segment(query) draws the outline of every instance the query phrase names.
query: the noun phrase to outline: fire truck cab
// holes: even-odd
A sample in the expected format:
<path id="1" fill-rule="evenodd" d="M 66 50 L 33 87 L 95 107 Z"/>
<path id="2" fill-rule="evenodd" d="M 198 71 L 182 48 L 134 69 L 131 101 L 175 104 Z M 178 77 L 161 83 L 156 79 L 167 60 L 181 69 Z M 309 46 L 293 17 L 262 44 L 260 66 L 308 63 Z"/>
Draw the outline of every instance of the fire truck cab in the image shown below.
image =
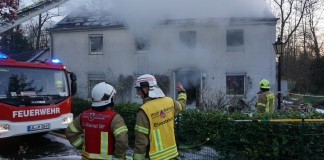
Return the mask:
<path id="1" fill-rule="evenodd" d="M 74 73 L 67 71 L 65 66 L 57 59 L 53 59 L 37 62 L 19 62 L 10 58 L 7 55 L 0 53 L 0 138 L 45 132 L 66 128 L 73 120 L 73 114 L 71 113 L 72 97 L 76 92 L 76 77 Z"/>

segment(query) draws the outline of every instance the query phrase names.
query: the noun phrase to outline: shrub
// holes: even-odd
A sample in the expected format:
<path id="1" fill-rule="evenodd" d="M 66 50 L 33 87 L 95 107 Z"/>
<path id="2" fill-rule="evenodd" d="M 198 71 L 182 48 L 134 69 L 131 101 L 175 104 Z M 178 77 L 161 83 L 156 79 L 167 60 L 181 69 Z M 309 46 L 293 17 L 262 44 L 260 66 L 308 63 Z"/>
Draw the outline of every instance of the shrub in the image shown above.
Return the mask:
<path id="1" fill-rule="evenodd" d="M 91 106 L 91 102 L 87 100 L 77 97 L 73 97 L 72 101 L 72 105 L 71 112 L 73 113 L 74 117 L 78 116 L 80 114 L 85 110 L 90 108 Z"/>

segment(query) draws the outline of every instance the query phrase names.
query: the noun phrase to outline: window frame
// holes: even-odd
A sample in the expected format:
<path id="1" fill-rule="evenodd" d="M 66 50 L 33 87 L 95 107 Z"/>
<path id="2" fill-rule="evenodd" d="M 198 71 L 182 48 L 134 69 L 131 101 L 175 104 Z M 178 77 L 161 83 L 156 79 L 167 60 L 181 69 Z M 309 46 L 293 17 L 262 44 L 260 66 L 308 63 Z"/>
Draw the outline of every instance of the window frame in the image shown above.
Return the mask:
<path id="1" fill-rule="evenodd" d="M 226 51 L 229 52 L 244 52 L 244 29 L 228 29 L 230 30 L 226 30 Z M 240 44 L 236 46 L 234 44 L 230 45 L 229 43 L 236 43 L 232 41 L 231 42 L 229 37 L 231 37 L 231 39 L 241 39 L 238 41 L 242 41 L 241 44 Z M 237 43 L 237 40 L 236 41 Z"/>
<path id="2" fill-rule="evenodd" d="M 103 35 L 101 34 L 90 34 L 89 37 L 89 54 L 92 55 L 99 55 L 103 54 Z M 101 43 L 100 41 L 101 50 L 99 51 L 95 51 L 97 52 L 92 51 L 92 38 L 101 38 Z"/>
<path id="3" fill-rule="evenodd" d="M 246 93 L 246 74 L 244 73 L 226 73 L 226 95 L 229 96 L 244 96 Z M 230 78 L 235 79 L 232 82 L 236 81 L 238 80 L 235 80 L 237 78 L 241 78 L 239 77 L 243 78 L 243 82 L 240 84 L 237 85 L 242 85 L 242 86 L 238 86 L 242 89 L 238 89 L 241 90 L 243 89 L 244 90 L 240 92 L 234 91 L 234 93 L 229 91 L 228 77 L 229 78 Z M 240 87 L 244 87 L 242 88 Z"/>
<path id="4" fill-rule="evenodd" d="M 192 48 L 196 47 L 197 39 L 197 32 L 195 31 L 179 31 L 179 40 L 181 45 Z M 195 33 L 191 35 L 191 34 L 186 35 L 185 33 Z"/>
<path id="5" fill-rule="evenodd" d="M 88 98 L 92 99 L 91 98 L 91 94 L 92 90 L 95 85 L 101 82 L 105 82 L 105 74 L 88 74 Z M 94 83 L 94 84 L 92 87 L 92 80 Z"/>

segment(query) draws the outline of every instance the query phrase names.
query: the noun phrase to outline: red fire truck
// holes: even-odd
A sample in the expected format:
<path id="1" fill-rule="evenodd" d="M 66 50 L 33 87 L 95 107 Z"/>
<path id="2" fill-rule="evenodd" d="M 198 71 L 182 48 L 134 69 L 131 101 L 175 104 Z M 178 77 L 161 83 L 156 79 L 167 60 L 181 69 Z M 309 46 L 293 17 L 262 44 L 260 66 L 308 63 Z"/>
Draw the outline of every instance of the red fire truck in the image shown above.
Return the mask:
<path id="1" fill-rule="evenodd" d="M 44 61 L 34 62 L 18 62 L 4 54 L 0 53 L 0 138 L 39 133 L 45 133 L 52 130 L 64 129 L 72 122 L 73 118 L 71 111 L 72 95 L 76 94 L 76 76 L 72 72 L 68 72 L 63 64 L 57 59 L 52 59 Z"/>

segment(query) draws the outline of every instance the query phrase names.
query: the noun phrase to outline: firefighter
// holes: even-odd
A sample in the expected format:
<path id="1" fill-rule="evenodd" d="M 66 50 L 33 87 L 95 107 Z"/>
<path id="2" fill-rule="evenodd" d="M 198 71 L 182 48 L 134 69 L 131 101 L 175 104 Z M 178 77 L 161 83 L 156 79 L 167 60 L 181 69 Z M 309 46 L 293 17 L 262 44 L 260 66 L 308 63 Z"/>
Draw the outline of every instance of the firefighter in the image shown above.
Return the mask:
<path id="1" fill-rule="evenodd" d="M 128 148 L 128 130 L 123 119 L 120 115 L 113 111 L 115 90 L 112 86 L 105 82 L 101 82 L 94 86 L 92 93 L 92 107 L 89 109 L 84 111 L 77 117 L 74 120 L 65 130 L 66 136 L 72 146 L 78 149 L 82 149 L 82 159 L 113 159 L 112 155 L 118 158 L 126 159 L 126 151 Z"/>
<path id="2" fill-rule="evenodd" d="M 257 108 L 257 112 L 262 113 L 272 113 L 274 109 L 275 98 L 274 94 L 270 91 L 269 92 L 270 86 L 269 80 L 263 79 L 259 81 L 260 90 L 260 95 L 258 97 L 256 108 Z"/>
<path id="3" fill-rule="evenodd" d="M 181 83 L 179 82 L 176 83 L 176 88 L 178 92 L 177 101 L 165 96 L 161 89 L 157 86 L 157 82 L 154 76 L 146 74 L 137 78 L 135 83 L 135 87 L 137 90 L 137 94 L 143 99 L 143 104 L 138 111 L 136 119 L 135 131 L 135 135 L 134 154 L 133 156 L 134 160 L 153 159 L 172 159 L 177 157 L 178 153 L 175 139 L 174 126 L 174 119 L 177 114 L 182 111 L 186 108 L 186 102 L 187 96 L 185 91 Z"/>
<path id="4" fill-rule="evenodd" d="M 55 86 L 58 92 L 63 92 L 63 88 L 62 81 L 58 80 L 56 81 L 55 82 Z"/>

